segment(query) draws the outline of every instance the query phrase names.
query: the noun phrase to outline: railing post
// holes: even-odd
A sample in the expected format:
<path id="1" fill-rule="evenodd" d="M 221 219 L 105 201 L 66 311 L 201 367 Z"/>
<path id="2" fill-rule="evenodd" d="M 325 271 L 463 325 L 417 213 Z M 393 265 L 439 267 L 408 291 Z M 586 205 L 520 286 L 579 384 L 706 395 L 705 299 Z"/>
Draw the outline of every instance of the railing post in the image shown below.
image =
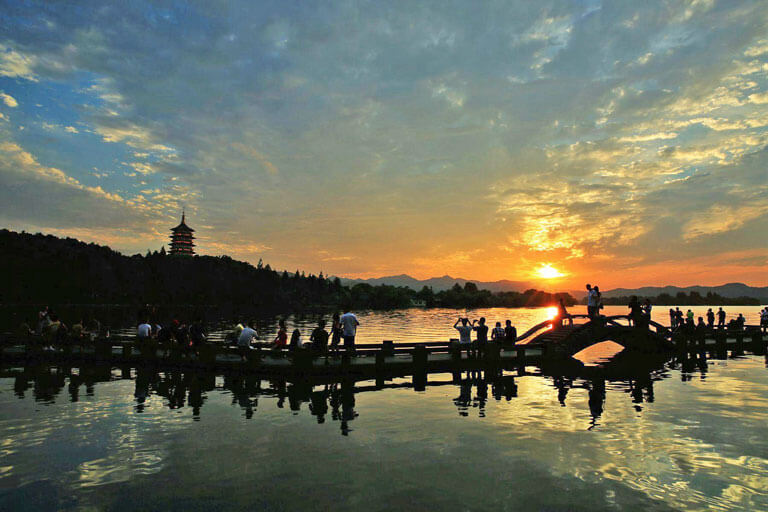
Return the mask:
<path id="1" fill-rule="evenodd" d="M 726 334 L 723 330 L 718 330 L 713 334 L 715 335 L 716 349 L 716 354 L 718 359 L 727 359 L 727 345 Z"/>
<path id="2" fill-rule="evenodd" d="M 754 354 L 759 355 L 765 355 L 765 346 L 762 339 L 762 334 L 759 328 L 752 330 L 751 337 L 751 349 Z"/>
<path id="3" fill-rule="evenodd" d="M 736 334 L 736 339 L 735 354 L 738 355 L 743 355 L 744 351 L 744 333 L 742 330 L 738 330 Z"/>
<path id="4" fill-rule="evenodd" d="M 426 387 L 427 375 L 428 352 L 425 346 L 416 346 L 413 351 L 413 385 L 415 391 L 424 391 Z"/>
<path id="5" fill-rule="evenodd" d="M 95 348 L 95 353 L 97 358 L 103 360 L 110 360 L 112 353 L 112 345 L 110 339 L 104 339 L 106 340 L 97 341 Z"/>
<path id="6" fill-rule="evenodd" d="M 524 347 L 522 346 L 517 346 L 516 349 L 516 364 L 519 365 L 525 366 L 526 356 L 526 351 Z"/>

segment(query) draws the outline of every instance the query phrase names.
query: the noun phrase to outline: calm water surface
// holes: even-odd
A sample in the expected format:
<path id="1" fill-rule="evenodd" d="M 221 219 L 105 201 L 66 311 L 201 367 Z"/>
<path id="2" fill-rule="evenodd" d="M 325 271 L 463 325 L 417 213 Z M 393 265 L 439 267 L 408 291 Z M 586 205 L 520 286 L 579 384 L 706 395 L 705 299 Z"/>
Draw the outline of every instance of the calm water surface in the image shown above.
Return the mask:
<path id="1" fill-rule="evenodd" d="M 486 318 L 491 329 L 497 321 L 503 324 L 508 318 L 517 328 L 519 334 L 537 324 L 554 316 L 556 308 L 487 308 L 470 310 L 442 308 L 414 308 L 390 311 L 355 311 L 361 325 L 357 331 L 357 343 L 379 343 L 383 340 L 392 340 L 396 342 L 419 340 L 424 341 L 444 341 L 457 337 L 457 333 L 452 327 L 459 316 L 466 316 L 472 319 Z M 319 318 L 324 318 L 330 326 L 330 314 L 305 314 L 303 315 L 287 315 L 286 320 L 289 333 L 297 327 L 301 330 L 306 341 Z M 728 314 L 728 319 L 741 313 L 745 316 L 747 324 L 758 324 L 761 306 L 725 306 L 725 310 Z M 277 318 L 258 319 L 258 330 L 262 338 L 271 341 L 277 330 Z M 235 321 L 216 322 L 212 329 L 213 339 L 219 339 L 235 325 Z M 668 307 L 657 306 L 652 310 L 652 319 L 664 325 L 669 325 Z M 628 314 L 627 306 L 606 306 L 602 313 L 608 315 Z M 684 313 L 690 308 L 697 316 L 704 316 L 709 306 L 679 306 Z M 119 334 L 135 334 L 135 325 L 112 331 Z M 573 314 L 586 314 L 586 306 L 575 306 L 567 309 Z"/>
<path id="2" fill-rule="evenodd" d="M 369 381 L 324 384 L 275 382 L 253 376 L 213 375 L 196 372 L 168 372 L 137 368 L 0 368 L 0 510 L 94 509 L 99 510 L 208 510 L 220 508 L 286 510 L 504 510 L 509 509 L 586 510 L 767 510 L 768 506 L 768 374 L 765 357 L 748 356 L 729 360 L 671 361 L 662 367 L 641 369 L 628 376 L 599 373 L 582 376 L 543 375 L 531 366 L 523 376 L 510 372 L 500 376 L 431 374 L 426 391 L 414 392 L 409 379 L 393 379 L 381 390 Z M 415 329 L 412 311 L 385 320 L 404 329 Z M 363 324 L 373 332 L 378 318 L 370 313 Z M 530 310 L 530 325 L 547 312 Z M 435 337 L 451 333 L 438 326 Z"/>

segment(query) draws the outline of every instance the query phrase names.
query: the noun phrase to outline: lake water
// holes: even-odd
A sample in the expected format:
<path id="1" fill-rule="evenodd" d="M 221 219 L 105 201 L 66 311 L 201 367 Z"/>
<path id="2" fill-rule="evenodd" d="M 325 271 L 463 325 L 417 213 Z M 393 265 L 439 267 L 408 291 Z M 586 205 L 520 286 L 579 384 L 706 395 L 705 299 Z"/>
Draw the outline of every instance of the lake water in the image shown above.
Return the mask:
<path id="1" fill-rule="evenodd" d="M 360 323 L 356 339 L 357 343 L 379 343 L 383 340 L 392 340 L 396 342 L 412 341 L 416 339 L 420 341 L 444 341 L 458 337 L 458 332 L 451 327 L 461 315 L 474 319 L 485 317 L 491 329 L 499 321 L 503 326 L 508 318 L 521 334 L 529 328 L 554 316 L 556 308 L 542 308 L 489 308 L 466 310 L 443 308 L 414 308 L 390 311 L 355 311 Z M 305 342 L 321 317 L 330 325 L 330 314 L 315 314 L 289 315 L 285 317 L 289 334 L 296 328 L 301 329 Z M 741 313 L 745 316 L 747 324 L 758 324 L 761 306 L 724 306 L 729 319 Z M 277 318 L 256 318 L 258 331 L 263 339 L 271 341 L 277 332 Z M 218 321 L 211 329 L 214 339 L 219 339 L 233 328 L 235 321 Z M 669 325 L 668 307 L 659 306 L 652 309 L 652 319 L 664 325 Z M 607 306 L 601 311 L 605 316 L 627 314 L 628 310 L 627 306 Z M 709 306 L 679 306 L 684 313 L 690 308 L 696 316 L 705 316 Z M 113 333 L 132 336 L 135 332 L 135 326 L 126 326 L 120 329 L 114 329 Z M 575 306 L 567 309 L 571 314 L 586 314 L 586 306 Z M 713 307 L 713 311 L 717 311 L 717 307 Z M 238 320 L 245 322 L 245 318 Z"/>
<path id="2" fill-rule="evenodd" d="M 431 374 L 425 391 L 415 392 L 408 378 L 391 380 L 380 390 L 370 381 L 323 384 L 278 382 L 249 376 L 102 367 L 60 368 L 44 366 L 0 369 L 0 510 L 204 510 L 227 509 L 301 510 L 621 510 L 768 510 L 768 369 L 765 357 L 748 356 L 725 360 L 670 361 L 657 367 L 638 368 L 627 376 L 596 372 L 587 376 L 544 375 L 532 366 L 522 375 L 508 371 L 502 376 Z M 458 311 L 410 310 L 401 312 L 361 314 L 361 340 L 402 339 L 413 334 L 426 339 L 446 339 Z M 546 318 L 546 309 L 469 312 L 470 317 L 482 315 L 493 321 L 509 318 L 523 330 Z"/>

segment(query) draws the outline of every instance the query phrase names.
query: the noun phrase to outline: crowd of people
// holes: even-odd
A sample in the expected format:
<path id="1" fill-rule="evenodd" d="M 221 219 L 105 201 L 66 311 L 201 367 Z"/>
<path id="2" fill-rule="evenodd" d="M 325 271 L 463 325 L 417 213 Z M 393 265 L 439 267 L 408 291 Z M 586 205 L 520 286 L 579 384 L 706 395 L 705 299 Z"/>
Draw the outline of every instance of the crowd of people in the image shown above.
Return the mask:
<path id="1" fill-rule="evenodd" d="M 101 324 L 95 317 L 87 319 L 79 318 L 69 326 L 62 321 L 58 314 L 45 305 L 38 313 L 37 322 L 33 327 L 26 322 L 21 322 L 16 334 L 22 337 L 35 337 L 40 340 L 45 348 L 52 349 L 54 345 L 87 341 L 93 341 L 105 334 Z M 108 336 L 108 329 L 106 335 Z"/>
<path id="2" fill-rule="evenodd" d="M 459 317 L 452 327 L 459 332 L 459 337 L 458 341 L 461 348 L 467 351 L 468 357 L 483 357 L 489 340 L 488 336 L 489 328 L 484 317 L 470 321 L 467 317 Z M 505 345 L 514 345 L 517 338 L 517 329 L 512 325 L 510 320 L 506 320 L 506 324 L 503 328 L 500 322 L 496 322 L 495 326 L 491 332 L 491 341 Z M 476 339 L 472 340 L 473 331 Z"/>
<path id="3" fill-rule="evenodd" d="M 264 340 L 260 337 L 254 320 L 249 321 L 246 326 L 238 324 L 230 339 L 236 342 L 241 358 L 245 360 L 250 349 L 255 346 L 260 347 L 265 346 L 280 351 L 286 348 L 290 351 L 303 350 L 309 350 L 318 355 L 338 355 L 342 340 L 345 352 L 354 354 L 357 329 L 360 323 L 355 314 L 351 312 L 349 308 L 345 308 L 345 314 L 333 313 L 330 332 L 326 330 L 326 320 L 321 318 L 311 333 L 307 342 L 302 341 L 302 334 L 299 328 L 294 329 L 289 342 L 285 319 L 278 320 L 278 332 L 271 342 Z"/>
<path id="4" fill-rule="evenodd" d="M 745 329 L 746 320 L 742 313 L 731 319 L 726 323 L 727 314 L 721 306 L 716 313 L 710 307 L 704 316 L 699 316 L 697 320 L 695 315 L 690 308 L 684 314 L 679 307 L 669 309 L 670 326 L 673 331 L 693 332 L 694 330 L 702 331 L 718 329 L 727 329 L 729 331 L 741 331 Z M 768 329 L 768 306 L 760 311 L 760 326 L 764 333 Z"/>
<path id="5" fill-rule="evenodd" d="M 239 324 L 227 338 L 230 343 L 237 346 L 241 357 L 245 359 L 250 348 L 265 347 L 277 350 L 308 350 L 318 355 L 338 355 L 342 345 L 347 353 L 355 354 L 355 340 L 360 322 L 355 314 L 345 307 L 343 314 L 333 313 L 328 331 L 326 319 L 321 318 L 309 335 L 308 341 L 303 341 L 301 329 L 294 329 L 289 338 L 285 320 L 279 320 L 277 334 L 272 340 L 259 336 L 255 321 Z M 36 336 L 47 348 L 68 343 L 74 344 L 109 336 L 109 329 L 104 329 L 97 318 L 77 318 L 73 324 L 67 326 L 55 312 L 46 306 L 39 311 L 36 325 L 32 327 L 25 322 L 20 325 L 18 334 L 25 337 Z M 150 315 L 145 312 L 135 331 L 138 344 L 154 340 L 165 350 L 175 349 L 196 353 L 208 337 L 203 319 L 199 317 L 189 323 L 175 319 L 165 324 L 150 321 Z M 483 357 L 489 340 L 506 345 L 514 345 L 518 332 L 509 319 L 490 328 L 484 317 L 470 321 L 467 317 L 459 317 L 452 327 L 459 332 L 458 344 L 472 357 Z M 746 320 L 742 313 L 726 322 L 727 315 L 722 306 L 716 311 L 709 307 L 705 315 L 697 318 L 690 308 L 684 314 L 680 307 L 669 308 L 670 327 L 674 331 L 693 332 L 697 330 L 727 329 L 731 331 L 744 330 Z M 652 305 L 648 298 L 641 303 L 637 297 L 632 297 L 628 305 L 630 322 L 635 326 L 647 328 L 651 319 Z M 590 318 L 598 318 L 603 305 L 599 287 L 587 284 L 587 313 Z M 551 321 L 553 327 L 574 322 L 561 298 L 556 316 Z M 760 310 L 760 327 L 763 333 L 768 332 L 768 306 Z"/>

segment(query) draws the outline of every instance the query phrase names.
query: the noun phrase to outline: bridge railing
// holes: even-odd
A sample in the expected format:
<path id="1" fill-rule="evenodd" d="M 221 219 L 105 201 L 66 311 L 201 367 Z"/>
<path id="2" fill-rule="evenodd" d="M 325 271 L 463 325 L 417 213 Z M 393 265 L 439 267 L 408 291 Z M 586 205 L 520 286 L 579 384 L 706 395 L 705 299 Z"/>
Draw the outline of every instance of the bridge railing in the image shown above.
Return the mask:
<path id="1" fill-rule="evenodd" d="M 605 317 L 606 324 L 607 323 L 618 326 L 630 326 L 630 322 L 633 318 L 629 315 L 611 315 L 613 316 Z M 648 327 L 654 329 L 657 334 L 665 336 L 669 335 L 669 328 L 659 323 L 652 320 L 647 320 Z M 627 324 L 622 324 L 619 320 L 626 320 Z"/>
<path id="2" fill-rule="evenodd" d="M 532 336 L 540 331 L 558 327 L 553 324 L 560 320 L 564 321 L 569 320 L 573 323 L 573 320 L 586 319 L 585 326 L 591 320 L 589 316 L 584 314 L 575 314 L 564 317 L 554 317 L 556 318 L 546 320 L 532 327 L 521 335 L 516 338 L 516 344 L 527 344 L 533 339 Z"/>

